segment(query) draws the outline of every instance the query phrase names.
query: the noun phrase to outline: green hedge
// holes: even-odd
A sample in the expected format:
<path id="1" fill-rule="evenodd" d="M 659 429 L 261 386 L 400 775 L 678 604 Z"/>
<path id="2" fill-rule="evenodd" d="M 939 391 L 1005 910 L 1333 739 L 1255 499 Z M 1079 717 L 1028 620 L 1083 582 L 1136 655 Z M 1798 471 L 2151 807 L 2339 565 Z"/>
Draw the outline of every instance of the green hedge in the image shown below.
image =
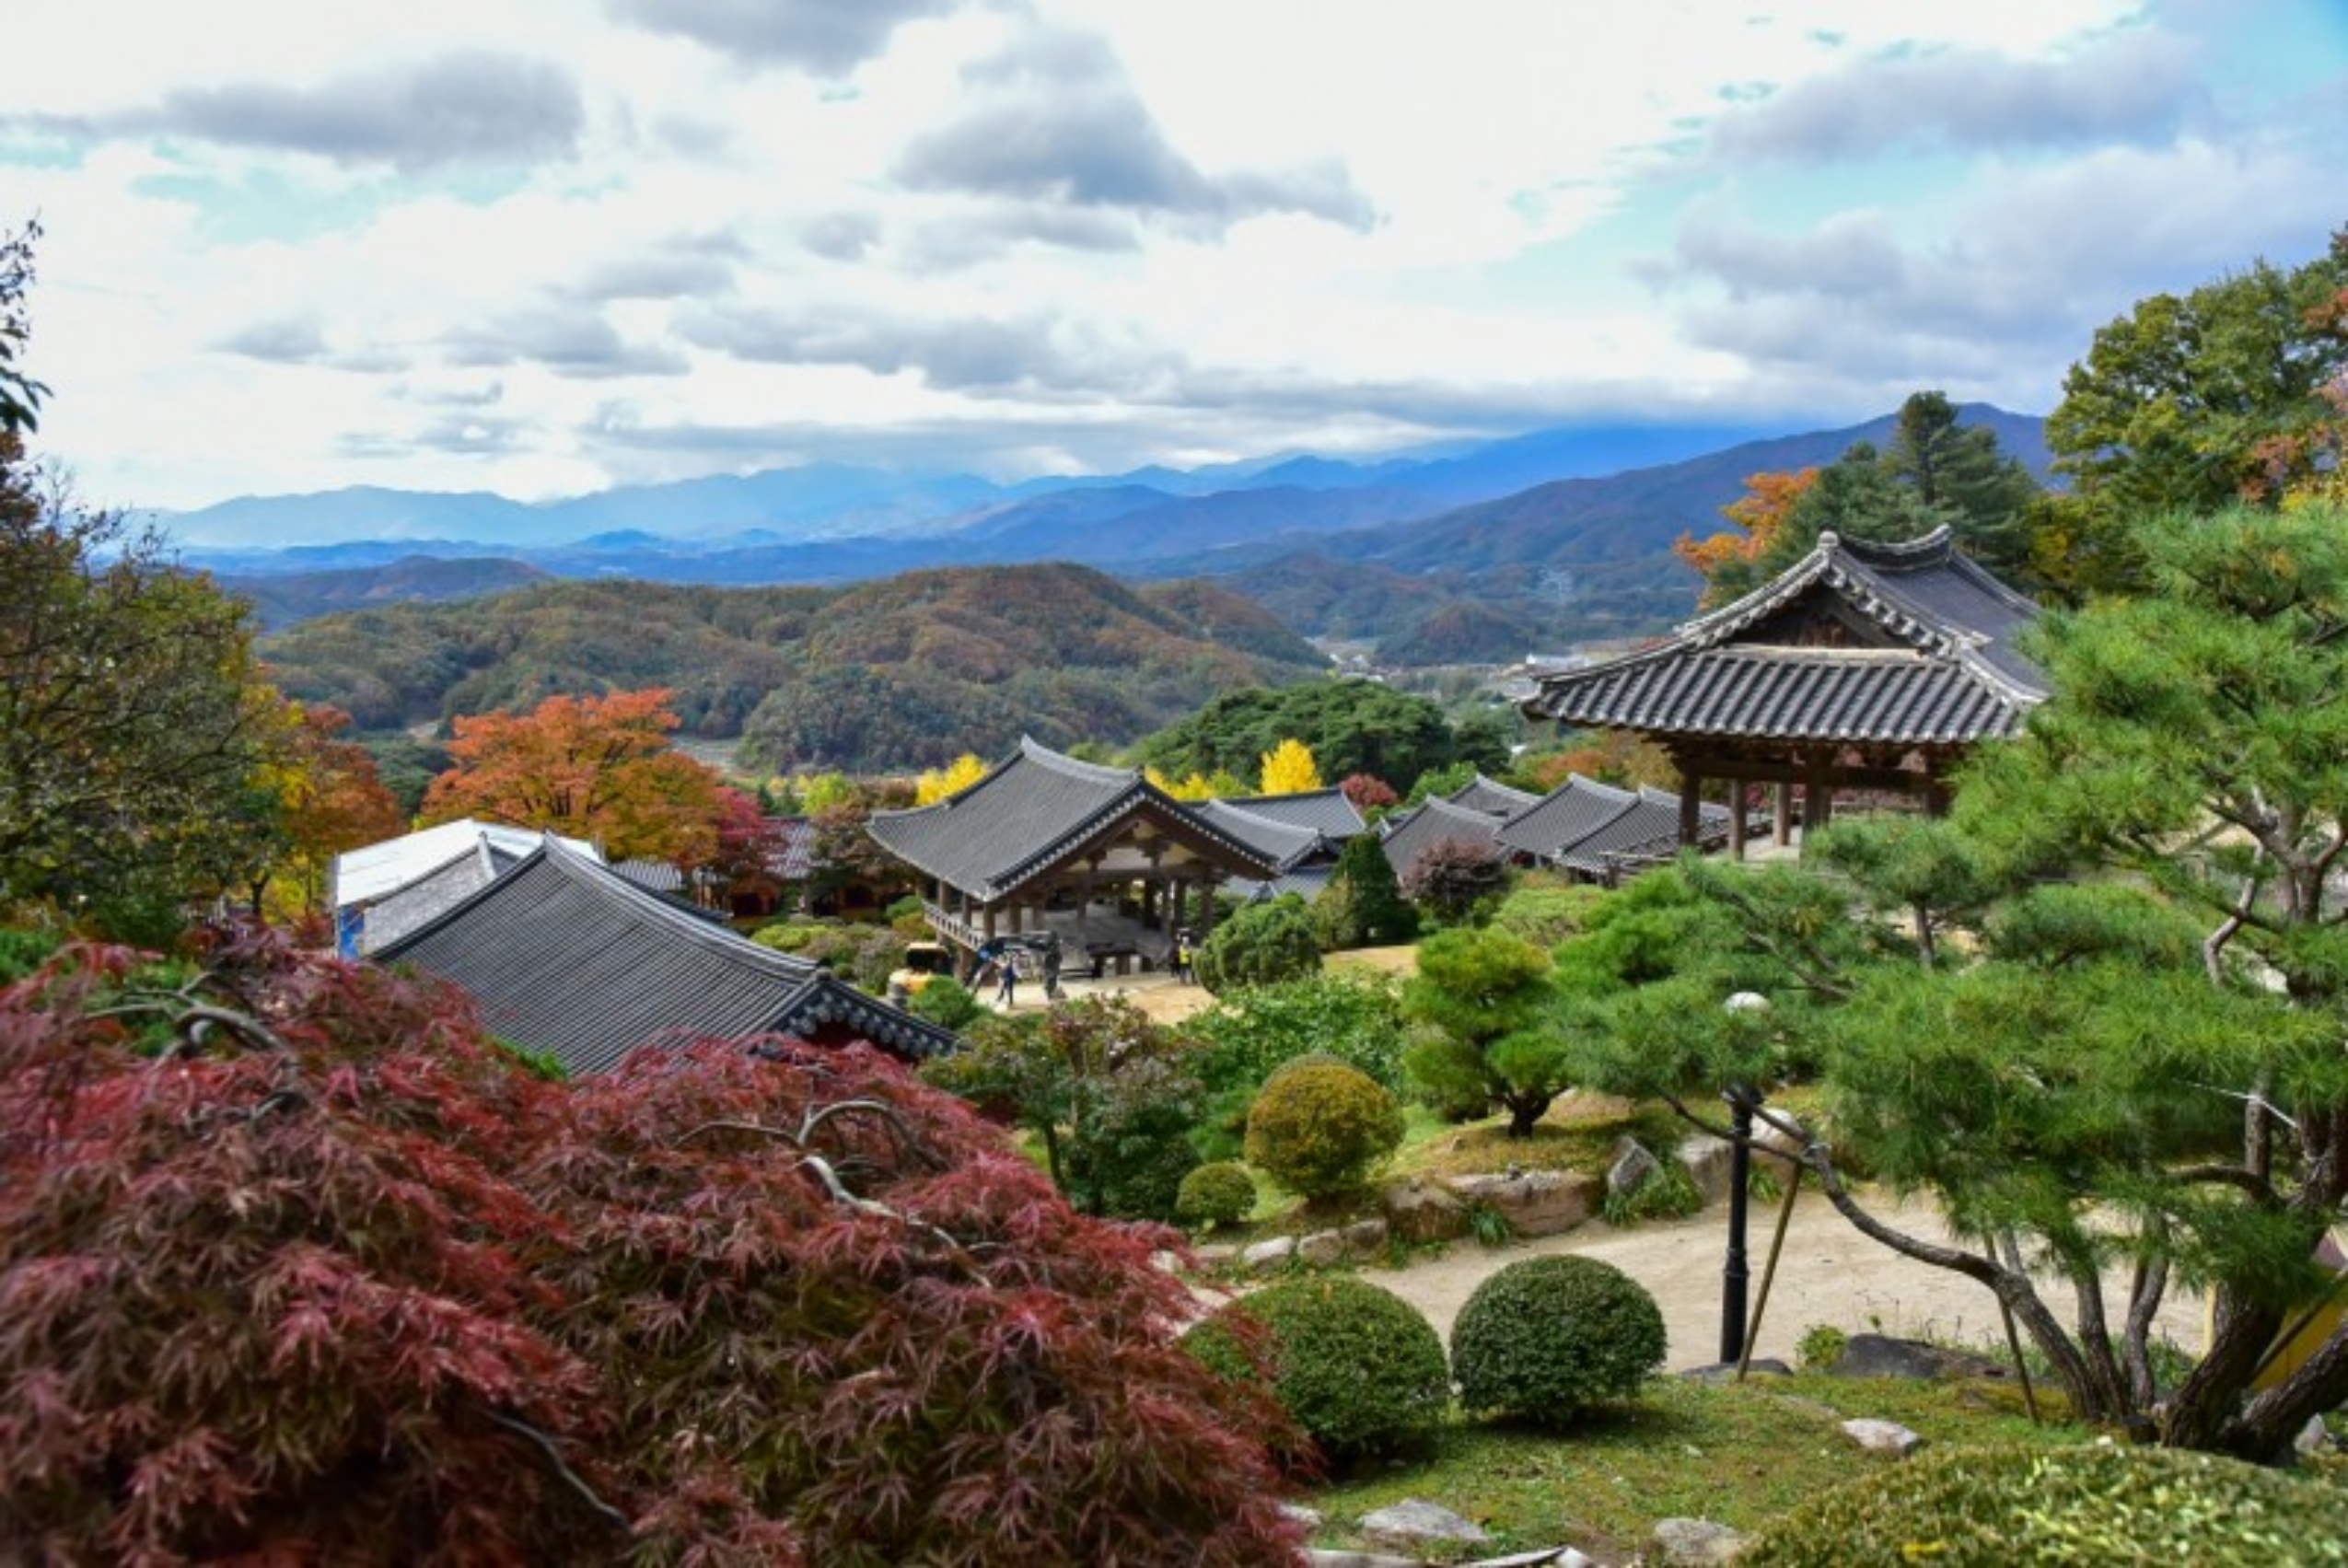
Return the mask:
<path id="1" fill-rule="evenodd" d="M 1267 1337 L 1264 1348 L 1275 1396 L 1326 1457 L 1340 1459 L 1389 1451 L 1417 1442 L 1440 1421 L 1450 1401 L 1449 1376 L 1440 1338 L 1421 1313 L 1389 1291 L 1350 1275 L 1329 1273 L 1274 1283 L 1235 1302 L 1186 1335 L 1185 1343 L 1203 1363 L 1227 1377 L 1250 1377 L 1258 1371 L 1228 1324 L 1237 1316 L 1261 1326 Z"/>
<path id="2" fill-rule="evenodd" d="M 2219 1456 L 2153 1448 L 2097 1446 L 2051 1450 L 2014 1446 L 1938 1449 L 1823 1494 L 1775 1522 L 1738 1561 L 1741 1568 L 1870 1568 L 1875 1565 L 2021 1563 L 2039 1565 L 2192 1564 L 2194 1568 L 2267 1568 L 2275 1564 L 2348 1564 L 2348 1493 L 2334 1481 L 2262 1469 Z"/>
<path id="3" fill-rule="evenodd" d="M 1450 1358 L 1464 1408 L 1473 1411 L 1511 1415 L 1545 1427 L 1565 1426 L 1589 1406 L 1632 1396 L 1662 1364 L 1667 1347 L 1665 1324 L 1652 1295 L 1622 1271 L 1599 1260 L 1576 1255 L 1525 1259 L 1504 1267 L 1484 1281 L 1467 1300 L 1454 1323 Z"/>

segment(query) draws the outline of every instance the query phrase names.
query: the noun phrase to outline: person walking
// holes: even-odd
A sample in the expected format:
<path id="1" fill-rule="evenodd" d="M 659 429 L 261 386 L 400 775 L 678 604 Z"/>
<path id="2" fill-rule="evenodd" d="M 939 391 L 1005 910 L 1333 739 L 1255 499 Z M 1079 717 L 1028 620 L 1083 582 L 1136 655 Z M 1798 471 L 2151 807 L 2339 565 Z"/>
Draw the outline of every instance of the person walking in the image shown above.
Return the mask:
<path id="1" fill-rule="evenodd" d="M 1006 1013 L 1014 1007 L 1016 999 L 1016 988 L 1019 966 L 1016 950 L 1005 949 L 999 961 L 1001 981 L 997 1001 Z"/>

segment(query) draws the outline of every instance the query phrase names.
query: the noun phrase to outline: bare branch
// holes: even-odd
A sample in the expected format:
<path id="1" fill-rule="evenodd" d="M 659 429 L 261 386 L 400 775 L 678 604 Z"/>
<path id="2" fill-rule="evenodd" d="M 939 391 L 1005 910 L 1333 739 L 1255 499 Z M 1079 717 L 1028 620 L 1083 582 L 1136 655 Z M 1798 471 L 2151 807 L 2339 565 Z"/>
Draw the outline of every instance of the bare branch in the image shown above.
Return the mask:
<path id="1" fill-rule="evenodd" d="M 587 1483 L 567 1465 L 549 1434 L 519 1420 L 493 1411 L 484 1412 L 491 1422 L 525 1438 L 537 1448 L 562 1481 L 615 1528 L 633 1536 L 633 1528 L 627 1516 L 599 1497 Z"/>

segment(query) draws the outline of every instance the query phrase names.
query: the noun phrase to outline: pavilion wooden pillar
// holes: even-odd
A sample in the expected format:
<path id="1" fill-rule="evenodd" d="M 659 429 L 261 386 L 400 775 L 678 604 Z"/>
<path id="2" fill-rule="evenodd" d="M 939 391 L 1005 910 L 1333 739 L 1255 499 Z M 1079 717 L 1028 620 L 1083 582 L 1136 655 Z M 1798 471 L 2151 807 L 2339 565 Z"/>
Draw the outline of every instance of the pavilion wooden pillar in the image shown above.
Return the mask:
<path id="1" fill-rule="evenodd" d="M 1830 825 L 1831 814 L 1831 791 L 1827 779 L 1828 766 L 1821 761 L 1813 759 L 1806 761 L 1803 786 L 1802 825 L 1807 851 L 1808 835 Z"/>
<path id="2" fill-rule="evenodd" d="M 1691 762 L 1682 760 L 1682 782 L 1679 804 L 1678 842 L 1683 847 L 1695 845 L 1698 842 L 1701 819 L 1701 792 L 1703 778 Z"/>
<path id="3" fill-rule="evenodd" d="M 1745 858 L 1747 836 L 1745 802 L 1746 787 L 1743 779 L 1732 776 L 1728 782 L 1729 804 L 1730 809 L 1728 830 L 1727 853 L 1730 860 L 1741 862 Z"/>
<path id="4" fill-rule="evenodd" d="M 1790 845 L 1793 816 L 1793 802 L 1794 785 L 1790 780 L 1782 780 L 1774 785 L 1774 805 L 1773 829 L 1773 842 L 1781 849 Z"/>

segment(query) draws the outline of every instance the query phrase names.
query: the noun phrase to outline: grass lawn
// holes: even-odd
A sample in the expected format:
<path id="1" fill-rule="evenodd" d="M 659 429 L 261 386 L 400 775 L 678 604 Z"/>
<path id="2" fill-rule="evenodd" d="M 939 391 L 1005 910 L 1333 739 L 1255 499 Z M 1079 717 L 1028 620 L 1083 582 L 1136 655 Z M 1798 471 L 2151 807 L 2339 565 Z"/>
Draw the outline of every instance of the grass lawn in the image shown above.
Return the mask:
<path id="1" fill-rule="evenodd" d="M 1372 1545 L 1354 1527 L 1362 1515 L 1412 1497 L 1436 1503 L 1476 1522 L 1494 1537 L 1491 1544 L 1452 1551 L 1454 1561 L 1569 1543 L 1605 1562 L 1622 1562 L 1648 1545 L 1655 1522 L 1674 1516 L 1709 1518 L 1742 1529 L 1754 1530 L 1824 1488 L 1900 1461 L 1862 1453 L 1837 1429 L 1843 1419 L 1871 1417 L 1900 1421 L 1937 1446 L 2011 1441 L 2057 1446 L 2092 1440 L 2093 1431 L 2073 1424 L 2033 1426 L 2021 1411 L 2019 1391 L 1995 1385 L 1804 1376 L 1756 1378 L 1742 1386 L 1662 1378 L 1636 1403 L 1593 1414 L 1572 1433 L 1558 1434 L 1457 1420 L 1438 1433 L 1428 1454 L 1401 1461 L 1375 1461 L 1298 1499 L 1325 1516 L 1315 1545 L 1355 1549 Z"/>

